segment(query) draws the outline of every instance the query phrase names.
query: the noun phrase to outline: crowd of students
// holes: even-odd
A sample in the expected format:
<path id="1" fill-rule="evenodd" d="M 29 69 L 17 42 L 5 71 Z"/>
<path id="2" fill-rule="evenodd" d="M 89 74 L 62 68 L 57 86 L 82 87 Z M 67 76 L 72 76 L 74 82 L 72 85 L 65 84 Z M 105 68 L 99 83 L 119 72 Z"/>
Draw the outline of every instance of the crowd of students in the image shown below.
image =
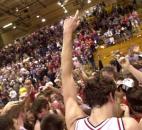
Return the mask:
<path id="1" fill-rule="evenodd" d="M 139 18 L 137 13 L 130 5 L 126 7 L 115 7 L 109 15 L 105 9 L 105 4 L 101 3 L 93 8 L 94 13 L 92 15 L 98 17 L 90 23 L 86 18 L 81 19 L 81 22 L 78 18 L 79 13 L 77 12 L 74 16 L 67 19 L 55 25 L 42 28 L 38 31 L 33 33 L 27 37 L 15 41 L 14 45 L 9 45 L 0 51 L 1 66 L 0 73 L 0 106 L 1 110 L 0 121 L 0 129 L 7 130 L 43 130 L 47 129 L 56 130 L 62 130 L 66 129 L 70 130 L 74 129 L 79 130 L 86 129 L 90 130 L 99 129 L 105 130 L 107 129 L 112 130 L 116 129 L 121 130 L 125 129 L 132 130 L 140 130 L 141 125 L 142 111 L 141 95 L 142 93 L 141 84 L 142 80 L 141 65 L 141 54 L 139 46 L 134 46 L 130 48 L 128 55 L 125 55 L 120 52 L 117 52 L 114 59 L 109 66 L 102 68 L 98 71 L 97 67 L 94 60 L 93 54 L 96 48 L 99 44 L 100 39 L 107 36 L 103 33 L 112 31 L 112 36 L 109 35 L 109 41 L 115 34 L 113 30 L 121 29 L 118 32 L 125 37 L 133 35 L 133 30 L 139 30 Z M 83 66 L 88 63 L 92 65 L 92 75 L 87 75 Z M 77 33 L 73 41 L 73 33 L 77 28 Z M 103 25 L 108 22 L 113 24 L 109 24 Z M 130 25 L 132 30 L 128 30 Z M 120 20 L 116 20 L 117 17 Z"/>

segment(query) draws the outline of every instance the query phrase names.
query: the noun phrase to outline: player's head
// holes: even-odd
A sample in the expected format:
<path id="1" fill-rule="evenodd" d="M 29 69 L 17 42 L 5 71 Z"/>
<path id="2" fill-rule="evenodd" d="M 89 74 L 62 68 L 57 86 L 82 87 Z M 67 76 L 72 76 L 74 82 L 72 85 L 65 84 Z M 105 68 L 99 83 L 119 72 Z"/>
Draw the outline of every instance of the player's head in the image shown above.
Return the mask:
<path id="1" fill-rule="evenodd" d="M 110 99 L 114 101 L 114 97 L 116 88 L 116 83 L 115 85 L 114 81 L 109 78 L 105 77 L 106 78 L 102 77 L 98 77 L 100 78 L 93 78 L 88 80 L 86 84 L 86 86 L 84 90 L 85 98 L 86 103 L 92 108 L 97 107 L 101 107 L 110 101 Z"/>

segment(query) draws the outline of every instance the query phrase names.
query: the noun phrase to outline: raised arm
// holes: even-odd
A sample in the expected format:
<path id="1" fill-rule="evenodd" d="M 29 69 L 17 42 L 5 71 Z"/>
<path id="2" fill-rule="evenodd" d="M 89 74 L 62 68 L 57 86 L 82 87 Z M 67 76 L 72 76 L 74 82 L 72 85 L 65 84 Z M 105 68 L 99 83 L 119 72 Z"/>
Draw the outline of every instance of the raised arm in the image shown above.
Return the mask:
<path id="1" fill-rule="evenodd" d="M 125 57 L 121 57 L 119 60 L 119 62 L 121 65 L 123 69 L 128 70 L 132 75 L 133 73 L 133 77 L 134 75 L 136 79 L 141 83 L 142 83 L 142 72 L 138 70 L 129 63 L 128 59 L 124 58 Z"/>
<path id="2" fill-rule="evenodd" d="M 69 96 L 70 97 L 75 98 L 76 94 L 76 91 L 74 87 L 74 82 L 72 72 L 73 68 L 72 61 L 72 48 L 73 44 L 72 42 L 73 32 L 75 31 L 79 24 L 78 18 L 78 14 L 79 12 L 77 11 L 74 17 L 71 17 L 65 20 L 64 22 L 63 39 L 63 45 L 62 52 L 61 65 L 62 81 L 63 93 L 65 102 L 66 104 L 66 98 L 67 100 Z"/>
<path id="3" fill-rule="evenodd" d="M 76 119 L 84 115 L 83 114 L 83 113 L 76 101 L 76 96 L 77 96 L 76 92 L 77 92 L 75 88 L 75 84 L 73 78 L 72 72 L 73 68 L 72 61 L 72 42 L 73 32 L 75 31 L 79 24 L 79 22 L 78 18 L 79 12 L 77 11 L 74 17 L 71 17 L 65 20 L 64 22 L 63 39 L 63 44 L 62 53 L 61 64 L 62 82 L 63 98 L 64 96 L 65 110 L 66 116 L 65 116 L 68 129 L 72 129 L 73 125 L 74 124 Z"/>

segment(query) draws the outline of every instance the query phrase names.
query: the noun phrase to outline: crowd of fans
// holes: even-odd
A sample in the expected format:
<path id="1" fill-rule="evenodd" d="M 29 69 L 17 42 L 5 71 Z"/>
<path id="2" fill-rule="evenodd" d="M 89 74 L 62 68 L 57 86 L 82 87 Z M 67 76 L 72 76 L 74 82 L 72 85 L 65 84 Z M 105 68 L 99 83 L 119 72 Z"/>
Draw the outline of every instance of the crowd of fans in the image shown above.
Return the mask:
<path id="1" fill-rule="evenodd" d="M 0 106 L 1 110 L 0 123 L 0 129 L 7 130 L 43 130 L 47 129 L 56 130 L 62 130 L 67 129 L 65 123 L 65 106 L 63 100 L 63 95 L 61 77 L 61 56 L 63 33 L 63 20 L 60 23 L 44 27 L 22 39 L 17 39 L 14 44 L 10 44 L 0 50 L 1 69 L 0 70 Z M 80 106 L 86 115 L 90 115 L 91 107 L 87 102 L 84 102 L 85 98 L 84 94 L 85 86 L 85 82 L 91 78 L 93 78 L 99 74 L 105 77 L 109 77 L 115 81 L 117 85 L 116 94 L 117 105 L 125 102 L 125 105 L 118 106 L 122 109 L 116 109 L 115 116 L 119 117 L 126 116 L 132 116 L 140 122 L 142 110 L 141 97 L 142 89 L 139 87 L 142 80 L 141 72 L 137 70 L 131 72 L 131 64 L 141 71 L 141 54 L 139 46 L 134 46 L 130 48 L 128 55 L 124 55 L 120 52 L 116 52 L 114 55 L 114 60 L 112 60 L 109 67 L 105 67 L 99 71 L 98 70 L 94 60 L 94 52 L 101 43 L 102 42 L 108 45 L 114 44 L 122 40 L 127 40 L 132 36 L 134 32 L 140 32 L 140 21 L 137 11 L 130 5 L 125 7 L 119 6 L 113 7 L 111 12 L 107 11 L 106 4 L 102 3 L 95 6 L 91 11 L 81 18 L 80 26 L 78 27 L 73 46 L 73 59 L 72 57 L 74 68 L 73 73 L 76 84 L 75 85 L 77 89 L 77 101 Z M 93 70 L 91 76 L 88 76 L 82 66 L 87 64 L 91 64 Z M 124 58 L 118 62 L 118 58 L 123 56 L 130 60 L 128 61 Z M 128 69 L 130 65 L 130 70 Z"/>

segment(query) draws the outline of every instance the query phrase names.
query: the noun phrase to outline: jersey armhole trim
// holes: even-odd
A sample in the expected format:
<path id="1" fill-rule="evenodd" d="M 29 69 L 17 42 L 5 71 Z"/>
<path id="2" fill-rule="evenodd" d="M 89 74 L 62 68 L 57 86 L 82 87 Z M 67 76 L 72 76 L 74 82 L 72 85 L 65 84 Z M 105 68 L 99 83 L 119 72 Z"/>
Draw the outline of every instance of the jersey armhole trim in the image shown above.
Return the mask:
<path id="1" fill-rule="evenodd" d="M 121 130 L 119 119 L 120 118 L 117 118 L 117 122 L 119 130 Z"/>
<path id="2" fill-rule="evenodd" d="M 123 130 L 125 130 L 123 119 L 121 117 L 122 127 L 123 125 Z"/>

